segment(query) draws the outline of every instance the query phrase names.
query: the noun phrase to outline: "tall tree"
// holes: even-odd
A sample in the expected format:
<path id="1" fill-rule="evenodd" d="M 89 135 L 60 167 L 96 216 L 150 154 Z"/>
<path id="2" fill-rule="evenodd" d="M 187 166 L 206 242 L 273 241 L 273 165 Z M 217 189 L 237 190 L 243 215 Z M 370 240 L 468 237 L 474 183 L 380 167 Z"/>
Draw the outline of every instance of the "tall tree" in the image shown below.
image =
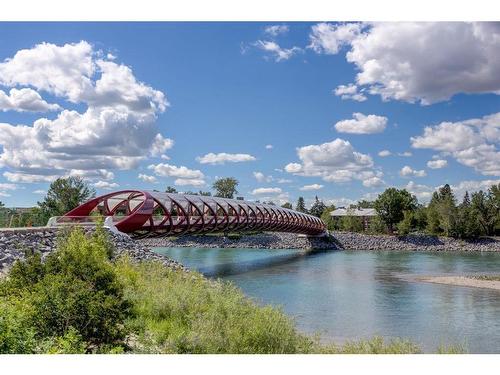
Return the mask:
<path id="1" fill-rule="evenodd" d="M 299 197 L 297 201 L 296 207 L 296 211 L 306 213 L 307 211 L 306 207 L 305 206 L 305 202 L 303 197 Z"/>
<path id="2" fill-rule="evenodd" d="M 88 185 L 81 177 L 69 177 L 65 178 L 59 178 L 50 184 L 46 197 L 42 202 L 38 202 L 41 218 L 46 221 L 52 216 L 59 216 L 63 215 L 69 211 L 95 196 L 95 190 Z"/>
<path id="3" fill-rule="evenodd" d="M 375 209 L 382 220 L 388 227 L 389 231 L 392 233 L 395 224 L 399 223 L 404 217 L 404 211 L 414 211 L 416 207 L 417 203 L 416 197 L 412 195 L 407 191 L 405 189 L 399 190 L 395 188 L 388 188 L 375 200 L 374 205 Z"/>
<path id="4" fill-rule="evenodd" d="M 481 191 L 472 194 L 471 205 L 472 214 L 476 217 L 478 221 L 482 228 L 482 234 L 491 235 L 495 235 L 495 228 L 498 222 L 498 216 L 499 214 L 497 209 L 495 206 L 495 200 L 494 193 L 491 193 L 491 191 L 487 194 L 481 190 Z"/>
<path id="5" fill-rule="evenodd" d="M 311 207 L 311 208 L 309 211 L 309 213 L 317 217 L 321 217 L 321 216 L 323 212 L 326 208 L 326 206 L 323 201 L 319 200 L 317 196 L 315 197 L 315 201 Z"/>
<path id="6" fill-rule="evenodd" d="M 168 185 L 165 191 L 167 193 L 177 193 L 177 189 L 173 187 L 169 186 Z"/>
<path id="7" fill-rule="evenodd" d="M 236 179 L 232 177 L 226 178 L 221 178 L 215 181 L 212 186 L 215 191 L 215 197 L 228 198 L 232 199 L 238 192 L 236 188 L 239 183 Z"/>
<path id="8" fill-rule="evenodd" d="M 328 230 L 332 230 L 337 229 L 336 227 L 336 223 L 332 216 L 331 217 L 331 212 L 335 210 L 335 207 L 336 206 L 332 205 L 324 208 L 322 215 L 321 213 L 321 219 L 326 225 Z"/>

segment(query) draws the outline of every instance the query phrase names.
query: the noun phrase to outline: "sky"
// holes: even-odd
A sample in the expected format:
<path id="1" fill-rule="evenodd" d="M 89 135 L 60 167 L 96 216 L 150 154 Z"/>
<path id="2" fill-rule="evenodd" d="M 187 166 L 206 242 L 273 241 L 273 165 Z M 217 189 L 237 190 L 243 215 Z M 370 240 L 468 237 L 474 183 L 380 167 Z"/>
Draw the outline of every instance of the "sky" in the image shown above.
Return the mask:
<path id="1" fill-rule="evenodd" d="M 485 190 L 500 179 L 500 23 L 351 23 L 347 22 L 291 23 L 185 23 L 0 23 L 0 200 L 7 206 L 31 206 L 43 198 L 51 181 L 62 176 L 81 176 L 101 194 L 120 189 L 162 190 L 171 185 L 182 191 L 210 190 L 214 180 L 221 177 L 236 177 L 240 196 L 253 200 L 295 203 L 300 195 L 310 204 L 316 196 L 339 207 L 363 199 L 371 200 L 388 187 L 406 188 L 425 204 L 435 189 L 448 182 L 460 200 L 465 191 Z"/>

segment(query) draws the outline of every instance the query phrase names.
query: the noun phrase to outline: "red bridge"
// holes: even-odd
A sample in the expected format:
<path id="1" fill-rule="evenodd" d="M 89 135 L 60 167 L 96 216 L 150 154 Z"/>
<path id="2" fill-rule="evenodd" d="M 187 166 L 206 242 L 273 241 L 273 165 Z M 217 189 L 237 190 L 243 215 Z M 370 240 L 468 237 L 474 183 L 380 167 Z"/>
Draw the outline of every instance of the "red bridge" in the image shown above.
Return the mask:
<path id="1" fill-rule="evenodd" d="M 94 198 L 69 212 L 64 216 L 55 219 L 55 224 L 89 222 L 89 218 L 98 217 L 97 213 L 112 218 L 113 223 L 120 232 L 128 233 L 135 237 L 162 236 L 212 232 L 247 231 L 275 231 L 299 233 L 309 235 L 319 235 L 325 233 L 326 227 L 322 220 L 314 216 L 272 205 L 246 201 L 207 196 L 176 194 L 152 191 L 125 190 L 115 192 Z"/>

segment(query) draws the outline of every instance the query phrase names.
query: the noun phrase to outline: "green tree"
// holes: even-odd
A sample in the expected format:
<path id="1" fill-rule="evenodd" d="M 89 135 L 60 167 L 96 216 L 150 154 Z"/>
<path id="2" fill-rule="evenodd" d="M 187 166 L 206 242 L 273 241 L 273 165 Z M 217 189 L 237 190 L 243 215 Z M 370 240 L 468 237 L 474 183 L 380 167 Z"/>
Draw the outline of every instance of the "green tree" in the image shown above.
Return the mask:
<path id="1" fill-rule="evenodd" d="M 326 208 L 326 206 L 323 201 L 319 200 L 317 196 L 315 197 L 315 201 L 311 207 L 311 208 L 309 211 L 309 213 L 317 217 L 321 217 L 321 216 Z"/>
<path id="2" fill-rule="evenodd" d="M 233 199 L 238 192 L 236 188 L 239 183 L 236 179 L 232 177 L 226 178 L 220 178 L 214 182 L 212 187 L 215 191 L 215 197 L 228 198 Z"/>
<path id="3" fill-rule="evenodd" d="M 429 210 L 436 210 L 439 221 L 439 232 L 443 233 L 446 236 L 452 236 L 456 235 L 456 223 L 457 213 L 456 200 L 449 184 L 446 184 L 438 190 L 437 194 L 434 194 L 429 205 Z"/>
<path id="4" fill-rule="evenodd" d="M 415 215 L 413 211 L 404 211 L 404 216 L 402 221 L 401 221 L 397 224 L 398 232 L 399 235 L 407 235 L 413 231 L 416 226 L 416 222 Z"/>
<path id="5" fill-rule="evenodd" d="M 199 193 L 200 196 L 210 196 L 213 194 L 210 192 L 205 192 L 200 190 Z"/>
<path id="6" fill-rule="evenodd" d="M 293 207 L 291 203 L 287 202 L 286 202 L 282 205 L 281 206 L 282 208 L 291 209 L 293 209 Z"/>
<path id="7" fill-rule="evenodd" d="M 297 201 L 297 202 L 295 210 L 299 212 L 307 213 L 307 210 L 305 206 L 305 202 L 303 197 L 299 197 Z"/>
<path id="8" fill-rule="evenodd" d="M 360 202 L 359 200 L 356 206 L 359 208 L 362 208 L 367 209 L 374 208 L 374 203 L 373 201 L 361 200 Z"/>
<path id="9" fill-rule="evenodd" d="M 65 178 L 59 178 L 51 183 L 44 201 L 38 203 L 41 218 L 46 223 L 49 218 L 53 216 L 61 216 L 93 197 L 95 196 L 95 190 L 90 187 L 81 177 L 69 177 Z"/>
<path id="10" fill-rule="evenodd" d="M 349 214 L 348 215 L 341 218 L 340 223 L 341 229 L 345 231 L 356 232 L 361 232 L 364 230 L 363 225 L 362 219 L 363 218 Z"/>
<path id="11" fill-rule="evenodd" d="M 407 191 L 405 189 L 399 190 L 395 188 L 388 188 L 381 194 L 377 198 L 374 203 L 374 207 L 381 219 L 387 226 L 390 232 L 393 232 L 394 225 L 400 222 L 404 217 L 404 211 L 411 211 L 415 210 L 417 203 L 416 197 L 412 195 Z"/>
<path id="12" fill-rule="evenodd" d="M 173 188 L 175 187 L 167 186 L 166 190 L 164 191 L 167 193 L 177 193 L 177 189 Z"/>
<path id="13" fill-rule="evenodd" d="M 472 213 L 479 223 L 482 229 L 483 234 L 490 235 L 495 235 L 495 227 L 497 226 L 499 213 L 497 204 L 496 203 L 495 192 L 491 192 L 491 188 L 488 194 L 482 191 L 477 192 L 472 194 L 471 205 Z"/>
<path id="14" fill-rule="evenodd" d="M 473 211 L 471 203 L 468 192 L 466 191 L 462 202 L 457 208 L 457 216 L 455 220 L 456 224 L 456 230 L 455 237 L 463 238 L 464 239 L 478 237 L 481 233 L 481 228 L 478 219 Z"/>
<path id="15" fill-rule="evenodd" d="M 331 217 L 331 212 L 335 210 L 335 205 L 330 205 L 332 206 L 325 207 L 325 208 L 322 213 L 320 218 L 326 225 L 328 230 L 333 230 L 337 229 L 336 227 L 336 223 L 332 216 Z"/>

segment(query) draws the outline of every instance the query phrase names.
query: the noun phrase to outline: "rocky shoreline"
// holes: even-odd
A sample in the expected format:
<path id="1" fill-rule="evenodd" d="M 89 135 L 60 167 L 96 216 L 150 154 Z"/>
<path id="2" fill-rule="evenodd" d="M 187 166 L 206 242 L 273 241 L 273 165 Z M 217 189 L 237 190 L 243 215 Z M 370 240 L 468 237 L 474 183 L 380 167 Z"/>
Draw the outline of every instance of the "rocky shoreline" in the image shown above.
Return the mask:
<path id="1" fill-rule="evenodd" d="M 4 273 L 16 260 L 24 258 L 26 251 L 32 251 L 39 252 L 43 259 L 56 248 L 58 232 L 57 228 L 26 228 L 28 229 L 10 230 L 4 230 L 0 231 L 0 273 Z M 181 264 L 169 258 L 154 252 L 148 247 L 137 241 L 132 240 L 128 236 L 120 235 L 109 232 L 110 239 L 114 245 L 115 249 L 115 257 L 127 254 L 132 259 L 137 261 L 146 260 L 153 260 L 161 262 L 166 266 L 175 269 L 185 269 Z M 87 233 L 90 230 L 86 229 Z"/>
<path id="2" fill-rule="evenodd" d="M 253 235 L 242 235 L 236 238 L 210 235 L 190 235 L 178 237 L 150 238 L 138 240 L 147 247 L 190 247 L 213 248 L 250 248 L 283 249 L 324 250 L 348 250 L 371 251 L 379 250 L 398 251 L 439 251 L 454 252 L 458 251 L 467 252 L 500 252 L 500 239 L 492 238 L 484 238 L 468 241 L 450 238 L 425 235 L 396 236 L 367 234 L 348 232 L 332 232 L 330 237 L 307 237 L 289 233 L 271 232 Z"/>

